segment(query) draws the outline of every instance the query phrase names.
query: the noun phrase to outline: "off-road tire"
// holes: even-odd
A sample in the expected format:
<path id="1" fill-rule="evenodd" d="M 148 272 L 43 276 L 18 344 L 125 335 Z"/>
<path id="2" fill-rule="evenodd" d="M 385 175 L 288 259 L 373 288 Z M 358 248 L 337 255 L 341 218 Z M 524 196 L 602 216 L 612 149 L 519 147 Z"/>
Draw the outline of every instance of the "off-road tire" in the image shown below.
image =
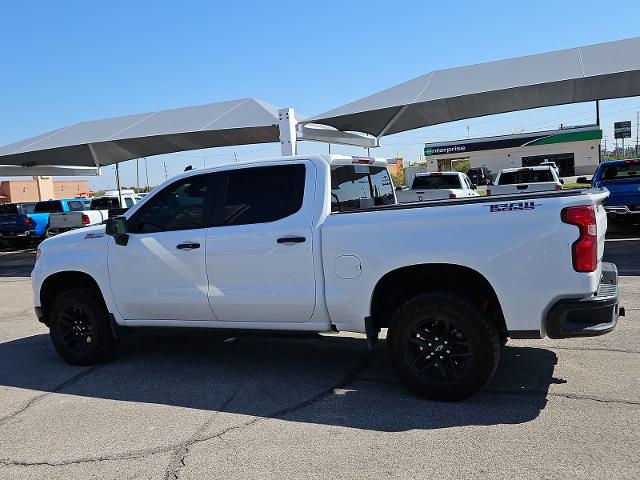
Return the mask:
<path id="1" fill-rule="evenodd" d="M 496 371 L 500 355 L 500 338 L 494 325 L 478 305 L 458 293 L 445 291 L 433 291 L 416 296 L 400 307 L 393 316 L 388 333 L 387 346 L 391 362 L 398 376 L 413 390 L 426 398 L 447 401 L 458 401 L 468 398 L 486 385 Z"/>
<path id="2" fill-rule="evenodd" d="M 91 365 L 104 361 L 115 349 L 116 342 L 111 329 L 107 310 L 99 294 L 90 288 L 74 288 L 62 293 L 54 300 L 48 316 L 48 324 L 50 328 L 50 335 L 55 348 L 61 357 L 69 363 L 75 365 Z"/>

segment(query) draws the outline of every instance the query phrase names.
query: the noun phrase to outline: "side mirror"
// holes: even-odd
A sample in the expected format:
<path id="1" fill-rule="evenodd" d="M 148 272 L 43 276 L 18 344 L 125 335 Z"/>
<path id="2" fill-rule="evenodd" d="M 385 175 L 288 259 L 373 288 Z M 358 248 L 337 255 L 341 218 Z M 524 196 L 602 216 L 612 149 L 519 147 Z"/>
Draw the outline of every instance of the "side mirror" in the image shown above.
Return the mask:
<path id="1" fill-rule="evenodd" d="M 472 183 L 471 186 L 472 189 L 475 190 L 477 189 L 477 185 L 474 183 Z"/>
<path id="2" fill-rule="evenodd" d="M 559 179 L 560 183 L 564 185 L 564 183 L 565 183 L 563 179 Z"/>
<path id="3" fill-rule="evenodd" d="M 122 216 L 110 217 L 106 222 L 105 231 L 106 234 L 114 237 L 115 243 L 122 246 L 126 246 L 128 242 L 129 235 L 127 233 L 126 222 L 126 218 Z"/>

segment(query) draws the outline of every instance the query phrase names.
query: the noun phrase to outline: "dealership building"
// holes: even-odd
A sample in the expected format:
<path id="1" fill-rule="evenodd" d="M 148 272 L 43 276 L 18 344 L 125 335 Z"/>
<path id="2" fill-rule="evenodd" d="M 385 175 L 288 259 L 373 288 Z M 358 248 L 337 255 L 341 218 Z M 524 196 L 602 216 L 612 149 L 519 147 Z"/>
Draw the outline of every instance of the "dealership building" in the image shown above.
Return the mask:
<path id="1" fill-rule="evenodd" d="M 602 138 L 602 132 L 598 126 L 590 125 L 577 127 L 564 127 L 556 130 L 454 141 L 450 142 L 426 143 L 424 150 L 426 171 L 448 171 L 453 169 L 456 162 L 469 160 L 471 167 L 487 166 L 495 175 L 500 169 L 506 168 L 538 165 L 546 160 L 555 162 L 559 168 L 561 176 L 592 175 L 599 162 L 599 145 Z"/>

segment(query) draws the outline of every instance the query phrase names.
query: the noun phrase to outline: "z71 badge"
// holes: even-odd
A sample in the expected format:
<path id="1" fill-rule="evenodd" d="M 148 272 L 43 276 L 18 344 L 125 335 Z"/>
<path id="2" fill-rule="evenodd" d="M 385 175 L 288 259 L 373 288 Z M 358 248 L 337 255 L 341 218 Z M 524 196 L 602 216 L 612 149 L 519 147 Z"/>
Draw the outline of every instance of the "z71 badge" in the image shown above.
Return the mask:
<path id="1" fill-rule="evenodd" d="M 102 238 L 104 235 L 104 233 L 89 233 L 85 235 L 84 239 L 91 239 Z"/>
<path id="2" fill-rule="evenodd" d="M 521 202 L 515 202 L 489 205 L 490 211 L 492 213 L 496 212 L 513 211 L 532 210 L 541 205 L 542 204 L 537 204 L 532 201 L 525 201 Z"/>

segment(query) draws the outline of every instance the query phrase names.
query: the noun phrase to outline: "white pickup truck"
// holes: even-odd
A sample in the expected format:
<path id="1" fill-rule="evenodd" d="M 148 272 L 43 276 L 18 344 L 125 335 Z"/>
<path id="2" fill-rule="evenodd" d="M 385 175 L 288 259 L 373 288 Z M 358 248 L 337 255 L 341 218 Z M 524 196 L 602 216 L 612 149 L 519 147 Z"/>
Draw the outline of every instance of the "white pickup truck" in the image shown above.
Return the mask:
<path id="1" fill-rule="evenodd" d="M 487 188 L 487 195 L 517 194 L 547 191 L 557 191 L 562 190 L 562 181 L 558 176 L 556 168 L 550 165 L 502 169 L 498 174 L 493 185 Z"/>
<path id="2" fill-rule="evenodd" d="M 108 196 L 96 197 L 92 199 L 88 210 L 53 213 L 49 215 L 49 223 L 46 235 L 53 236 L 71 230 L 99 224 L 106 220 L 109 216 L 109 211 L 113 209 L 127 209 L 133 206 L 141 198 L 133 194 L 123 194 L 120 201 L 117 195 L 113 196 Z"/>
<path id="3" fill-rule="evenodd" d="M 73 231 L 49 238 L 40 245 L 32 277 L 35 311 L 40 321 L 47 325 L 55 348 L 68 363 L 85 365 L 104 360 L 114 351 L 116 341 L 130 327 L 174 327 L 364 333 L 372 347 L 381 329 L 388 328 L 386 341 L 393 367 L 402 380 L 425 397 L 447 400 L 464 399 L 486 385 L 498 366 L 501 340 L 508 338 L 559 338 L 599 335 L 612 331 L 624 309 L 618 307 L 616 265 L 601 262 L 607 221 L 602 203 L 609 193 L 604 189 L 549 192 L 545 194 L 471 198 L 398 205 L 385 161 L 330 155 L 288 157 L 186 172 L 164 183 L 122 216 L 109 219 L 106 224 Z"/>
<path id="4" fill-rule="evenodd" d="M 434 172 L 418 173 L 414 178 L 410 189 L 397 190 L 396 195 L 399 203 L 405 203 L 458 198 L 475 197 L 480 195 L 476 191 L 476 187 L 464 173 L 451 171 L 453 172 Z"/>

